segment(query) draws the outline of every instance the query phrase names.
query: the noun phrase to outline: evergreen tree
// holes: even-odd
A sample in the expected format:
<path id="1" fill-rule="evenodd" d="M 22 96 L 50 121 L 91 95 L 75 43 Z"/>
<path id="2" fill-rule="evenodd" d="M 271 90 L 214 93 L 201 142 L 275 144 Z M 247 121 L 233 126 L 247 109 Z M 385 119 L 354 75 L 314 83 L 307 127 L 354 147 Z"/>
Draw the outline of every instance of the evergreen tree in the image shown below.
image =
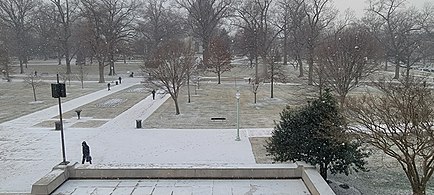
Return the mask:
<path id="1" fill-rule="evenodd" d="M 297 109 L 291 109 L 289 106 L 284 109 L 280 115 L 281 120 L 276 125 L 271 138 L 267 143 L 267 152 L 272 155 L 275 161 L 303 161 L 319 167 L 321 176 L 327 181 L 327 170 L 330 170 L 332 174 L 341 173 L 349 174 L 351 170 L 357 171 L 361 170 L 366 171 L 364 167 L 366 161 L 363 159 L 369 155 L 361 149 L 358 142 L 350 139 L 350 134 L 345 131 L 345 121 L 338 109 L 337 102 L 327 90 L 322 96 L 307 105 Z"/>

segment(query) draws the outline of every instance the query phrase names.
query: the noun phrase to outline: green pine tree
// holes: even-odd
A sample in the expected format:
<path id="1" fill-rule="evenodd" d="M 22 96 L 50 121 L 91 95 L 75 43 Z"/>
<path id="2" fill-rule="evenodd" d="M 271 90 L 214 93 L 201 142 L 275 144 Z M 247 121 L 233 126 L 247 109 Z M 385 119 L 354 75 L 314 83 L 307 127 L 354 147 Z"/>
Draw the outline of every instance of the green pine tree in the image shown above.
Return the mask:
<path id="1" fill-rule="evenodd" d="M 273 156 L 274 160 L 282 162 L 289 161 L 303 161 L 319 167 L 321 176 L 327 181 L 327 170 L 330 170 L 332 174 L 341 173 L 349 174 L 352 170 L 357 171 L 361 170 L 366 172 L 364 158 L 368 156 L 368 153 L 364 152 L 357 141 L 350 139 L 351 135 L 345 131 L 345 121 L 340 112 L 336 101 L 327 90 L 322 96 L 305 106 L 298 109 L 291 109 L 289 106 L 284 109 L 280 115 L 281 120 L 275 126 L 272 137 L 267 143 L 266 149 L 269 154 Z"/>

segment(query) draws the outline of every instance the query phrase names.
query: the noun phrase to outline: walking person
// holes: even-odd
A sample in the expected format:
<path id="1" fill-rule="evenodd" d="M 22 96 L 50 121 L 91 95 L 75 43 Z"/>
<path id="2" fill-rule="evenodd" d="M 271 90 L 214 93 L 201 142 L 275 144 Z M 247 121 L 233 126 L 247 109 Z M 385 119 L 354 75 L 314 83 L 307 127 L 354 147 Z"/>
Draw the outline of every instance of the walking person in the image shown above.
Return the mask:
<path id="1" fill-rule="evenodd" d="M 155 100 L 155 94 L 156 92 L 153 88 L 152 93 L 153 100 Z"/>
<path id="2" fill-rule="evenodd" d="M 122 78 L 120 77 L 117 79 L 119 80 L 119 84 L 121 84 L 121 82 Z"/>
<path id="3" fill-rule="evenodd" d="M 92 158 L 90 155 L 90 149 L 86 142 L 84 140 L 82 143 L 82 151 L 83 155 L 82 160 L 82 164 L 86 163 L 84 162 L 89 162 L 91 164 L 93 163 L 91 162 Z"/>
<path id="4" fill-rule="evenodd" d="M 109 92 L 110 90 L 110 83 L 107 83 L 107 86 Z"/>

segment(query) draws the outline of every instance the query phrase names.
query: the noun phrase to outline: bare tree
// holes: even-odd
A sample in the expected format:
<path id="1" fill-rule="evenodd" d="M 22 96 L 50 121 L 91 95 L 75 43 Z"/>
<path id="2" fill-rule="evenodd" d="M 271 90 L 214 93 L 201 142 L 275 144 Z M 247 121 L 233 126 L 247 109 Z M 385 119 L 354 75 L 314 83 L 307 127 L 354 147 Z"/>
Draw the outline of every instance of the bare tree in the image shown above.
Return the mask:
<path id="1" fill-rule="evenodd" d="M 307 31 L 308 27 L 306 19 L 306 15 L 303 10 L 304 4 L 304 0 L 289 0 L 289 5 L 285 5 L 284 8 L 286 12 L 289 12 L 290 22 L 286 28 L 288 36 L 289 41 L 292 47 L 286 46 L 285 57 L 290 50 L 296 65 L 295 67 L 299 69 L 299 77 L 303 77 L 304 73 L 303 58 L 306 52 L 306 47 L 307 37 L 305 32 Z"/>
<path id="2" fill-rule="evenodd" d="M 359 98 L 351 99 L 350 103 L 346 104 L 348 109 L 347 115 L 351 120 L 351 128 L 366 141 L 382 151 L 387 155 L 397 160 L 401 166 L 409 181 L 414 195 L 426 195 L 426 186 L 434 171 L 434 153 L 433 149 L 434 145 L 434 96 L 425 81 L 411 77 L 408 79 L 401 79 L 397 82 L 390 81 L 390 82 L 383 81 L 375 83 L 376 88 L 381 92 L 378 95 L 370 94 Z"/>
<path id="3" fill-rule="evenodd" d="M 253 68 L 253 61 L 255 60 L 257 51 L 256 53 L 256 43 L 257 45 L 255 38 L 254 33 L 242 28 L 241 27 L 236 33 L 234 37 L 234 45 L 235 55 L 246 56 L 248 59 L 250 63 L 250 68 Z"/>
<path id="4" fill-rule="evenodd" d="M 160 46 L 160 44 L 167 40 L 178 38 L 183 34 L 185 29 L 184 25 L 185 21 L 184 17 L 179 13 L 167 5 L 167 0 L 149 0 L 145 5 L 143 12 L 143 20 L 139 24 L 138 30 L 144 38 L 144 44 L 146 45 L 145 52 L 145 58 L 152 56 L 154 51 Z"/>
<path id="5" fill-rule="evenodd" d="M 314 62 L 316 49 L 319 44 L 319 39 L 321 34 L 329 25 L 335 18 L 336 14 L 336 10 L 331 6 L 331 0 L 306 0 L 303 6 L 303 11 L 305 12 L 307 21 L 307 28 L 306 32 L 307 40 L 306 46 L 307 48 L 307 52 L 308 74 L 308 84 L 311 85 L 313 84 L 313 78 Z"/>
<path id="6" fill-rule="evenodd" d="M 37 0 L 2 0 L 0 3 L 0 19 L 7 27 L 11 31 L 14 36 L 15 48 L 20 64 L 20 74 L 24 73 L 23 63 L 27 63 L 27 55 L 28 51 L 27 42 L 28 33 L 32 27 L 31 24 L 32 17 L 31 16 L 38 2 Z"/>
<path id="7" fill-rule="evenodd" d="M 55 53 L 59 50 L 58 42 L 59 38 L 58 33 L 59 25 L 52 19 L 56 17 L 54 5 L 47 3 L 41 3 L 36 9 L 35 15 L 33 16 L 34 18 L 33 28 L 34 32 L 34 38 L 37 45 L 36 49 L 35 54 L 39 54 L 45 60 L 49 59 L 50 56 Z"/>
<path id="8" fill-rule="evenodd" d="M 431 40 L 432 41 L 425 41 L 425 45 L 426 43 L 428 45 L 428 49 L 425 49 L 426 52 L 422 60 L 425 66 L 425 63 L 430 56 L 434 56 L 434 43 L 432 40 L 434 40 L 434 3 L 430 3 L 432 4 L 425 4 L 421 12 L 421 25 L 425 35 L 427 39 Z"/>
<path id="9" fill-rule="evenodd" d="M 269 69 L 270 85 L 270 98 L 274 98 L 274 87 L 275 81 L 282 82 L 286 82 L 286 77 L 285 75 L 286 71 L 280 63 L 281 58 L 280 54 L 281 54 L 280 47 L 279 49 L 278 45 L 274 45 L 267 56 L 269 56 L 266 61 L 267 65 L 271 68 Z"/>
<path id="10" fill-rule="evenodd" d="M 303 77 L 304 73 L 303 68 L 303 63 L 302 59 L 305 48 L 306 36 L 305 34 L 306 30 L 306 15 L 303 9 L 305 0 L 278 0 L 278 12 L 283 16 L 278 19 L 278 25 L 282 32 L 283 38 L 283 48 L 282 52 L 283 60 L 283 65 L 288 65 L 288 55 L 292 56 L 296 64 L 299 69 L 299 77 Z"/>
<path id="11" fill-rule="evenodd" d="M 104 82 L 104 67 L 106 66 L 105 62 L 108 62 L 110 69 L 109 75 L 116 75 L 114 66 L 116 49 L 118 43 L 129 39 L 133 36 L 134 30 L 133 22 L 134 20 L 134 15 L 139 5 L 137 1 L 121 0 L 100 0 L 96 1 L 88 0 L 81 0 L 83 7 L 82 11 L 88 22 L 88 28 L 91 32 L 92 36 L 90 41 L 95 54 L 98 60 L 99 66 L 99 73 L 100 77 L 99 82 Z"/>
<path id="12" fill-rule="evenodd" d="M 223 18 L 227 17 L 230 13 L 230 7 L 233 0 L 176 0 L 179 5 L 188 11 L 189 14 L 190 24 L 196 36 L 200 38 L 202 42 L 203 52 L 203 60 L 204 64 L 207 64 L 209 53 L 208 49 L 210 41 L 218 25 Z"/>
<path id="13" fill-rule="evenodd" d="M 86 79 L 88 75 L 88 70 L 85 65 L 84 63 L 78 63 L 80 64 L 76 64 L 79 66 L 78 71 L 77 75 L 76 73 L 76 78 L 80 81 L 81 85 L 81 88 L 84 89 L 84 82 Z"/>
<path id="14" fill-rule="evenodd" d="M 325 38 L 318 51 L 318 66 L 317 71 L 321 94 L 324 86 L 330 88 L 337 93 L 339 97 L 340 105 L 343 106 L 347 94 L 353 89 L 357 87 L 361 79 L 365 78 L 378 69 L 377 65 L 373 61 L 377 58 L 378 48 L 378 44 L 375 39 L 365 28 L 356 25 L 354 26 L 345 26 L 338 29 Z"/>
<path id="15" fill-rule="evenodd" d="M 395 64 L 395 79 L 399 78 L 401 63 L 407 64 L 407 72 L 408 74 L 412 61 L 418 61 L 419 59 L 418 55 L 421 44 L 419 42 L 421 38 L 416 38 L 422 30 L 422 26 L 420 22 L 421 16 L 418 11 L 411 8 L 405 8 L 405 4 L 406 0 L 369 0 L 370 5 L 368 11 L 373 14 L 371 23 L 372 29 L 377 38 L 384 46 L 388 54 L 387 59 L 392 59 Z"/>
<path id="16" fill-rule="evenodd" d="M 218 84 L 221 84 L 221 74 L 225 72 L 229 71 L 234 67 L 231 63 L 232 58 L 231 56 L 229 43 L 230 41 L 224 31 L 223 33 L 217 36 L 214 36 L 211 40 L 209 48 L 209 61 L 207 66 L 208 70 L 212 72 L 217 74 L 218 80 Z"/>
<path id="17" fill-rule="evenodd" d="M 93 56 L 98 60 L 99 83 L 105 83 L 104 73 L 105 63 L 107 60 L 107 43 L 105 37 L 102 33 L 102 21 L 100 21 L 99 17 L 101 10 L 97 9 L 97 4 L 92 1 L 86 1 L 83 5 L 84 7 L 82 13 L 86 19 L 80 26 L 81 32 L 84 38 L 90 47 L 92 51 Z"/>
<path id="18" fill-rule="evenodd" d="M 272 44 L 275 40 L 280 31 L 273 28 L 275 27 L 271 22 L 271 6 L 273 5 L 273 1 L 263 0 L 255 0 L 253 1 L 247 1 L 241 6 L 237 9 L 238 17 L 241 21 L 236 24 L 238 27 L 242 28 L 245 33 L 249 36 L 249 41 L 253 42 L 252 49 L 254 50 L 255 64 L 255 83 L 258 84 L 260 79 L 259 72 L 259 68 L 258 57 L 261 56 L 263 60 L 265 60 Z M 266 78 L 267 76 L 267 68 L 264 64 L 263 71 L 263 77 Z"/>
<path id="19" fill-rule="evenodd" d="M 252 91 L 252 92 L 254 95 L 254 104 L 258 103 L 257 102 L 257 95 L 259 87 L 259 82 L 258 84 L 254 82 L 251 82 L 252 88 L 251 87 Z"/>
<path id="20" fill-rule="evenodd" d="M 142 68 L 145 73 L 149 75 L 146 79 L 147 83 L 152 86 L 164 90 L 171 95 L 175 105 L 175 113 L 176 115 L 180 114 L 178 99 L 181 87 L 186 83 L 189 72 L 193 69 L 194 65 L 194 54 L 191 47 L 191 42 L 186 43 L 181 41 L 175 40 L 170 40 L 163 44 L 158 49 L 154 54 L 153 58 L 145 62 L 145 64 Z"/>
<path id="21" fill-rule="evenodd" d="M 32 74 L 28 74 L 24 79 L 25 84 L 31 87 L 33 92 L 34 101 L 36 102 L 37 100 L 36 93 L 36 89 L 42 85 L 43 85 L 43 83 L 41 79 L 38 75 L 31 73 Z"/>
<path id="22" fill-rule="evenodd" d="M 70 40 L 72 35 L 71 29 L 73 24 L 76 20 L 78 16 L 78 8 L 79 0 L 68 0 L 64 1 L 60 0 L 50 0 L 55 7 L 56 15 L 57 16 L 52 19 L 60 25 L 59 40 L 62 50 L 63 50 L 62 55 L 65 56 L 66 66 L 66 74 L 71 74 L 71 68 L 70 63 L 77 50 L 73 52 L 71 47 L 72 45 Z"/>

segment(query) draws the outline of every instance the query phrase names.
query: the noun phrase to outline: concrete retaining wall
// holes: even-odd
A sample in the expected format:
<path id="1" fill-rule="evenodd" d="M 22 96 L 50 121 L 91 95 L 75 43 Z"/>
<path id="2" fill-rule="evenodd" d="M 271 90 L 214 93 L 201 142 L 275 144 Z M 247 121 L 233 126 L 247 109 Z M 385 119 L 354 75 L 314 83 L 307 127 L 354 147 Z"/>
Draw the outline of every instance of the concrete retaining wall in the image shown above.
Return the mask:
<path id="1" fill-rule="evenodd" d="M 66 166 L 57 166 L 48 174 L 36 182 L 32 187 L 32 194 L 42 195 L 51 193 L 69 179 L 299 179 L 301 178 L 312 195 L 334 195 L 333 192 L 314 167 L 310 166 L 306 167 L 302 165 L 292 164 L 242 165 L 206 166 L 190 166 L 186 165 L 164 166 L 130 167 L 121 166 L 117 167 L 96 165 L 81 165 L 77 164 Z"/>

